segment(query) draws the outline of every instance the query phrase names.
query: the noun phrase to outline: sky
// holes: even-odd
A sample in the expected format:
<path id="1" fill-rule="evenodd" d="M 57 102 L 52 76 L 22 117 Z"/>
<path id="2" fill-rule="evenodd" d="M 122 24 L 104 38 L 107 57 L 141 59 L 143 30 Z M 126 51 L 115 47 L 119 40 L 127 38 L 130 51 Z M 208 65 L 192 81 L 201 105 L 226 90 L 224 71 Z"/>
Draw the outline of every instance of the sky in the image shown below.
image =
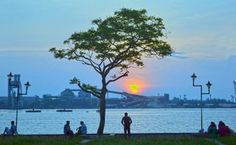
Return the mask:
<path id="1" fill-rule="evenodd" d="M 203 85 L 203 91 L 207 92 L 206 84 L 209 79 L 212 83 L 212 98 L 219 98 L 230 99 L 230 96 L 234 94 L 233 80 L 236 80 L 236 21 L 235 17 L 236 11 L 236 0 L 128 0 L 53 0 L 0 0 L 0 96 L 7 96 L 7 75 L 10 71 L 14 74 L 21 74 L 21 83 L 28 81 L 32 84 L 29 90 L 29 96 L 48 94 L 57 95 L 66 88 L 78 88 L 69 84 L 69 80 L 75 76 L 81 79 L 82 82 L 100 86 L 100 79 L 96 72 L 83 65 L 78 62 L 55 59 L 48 51 L 51 47 L 65 47 L 62 42 L 70 37 L 71 33 L 85 31 L 92 27 L 91 20 L 98 18 L 105 18 L 113 15 L 115 11 L 123 8 L 142 9 L 146 9 L 149 15 L 163 18 L 163 21 L 166 27 L 167 40 L 173 48 L 175 52 L 171 57 L 167 57 L 163 59 L 149 58 L 144 58 L 144 67 L 141 69 L 132 69 L 129 76 L 114 83 L 108 87 L 109 90 L 120 91 L 131 91 L 126 87 L 132 80 L 136 80 L 140 89 L 138 93 L 149 96 L 162 95 L 169 92 L 171 98 L 184 96 L 188 99 L 200 99 L 200 89 L 192 87 L 192 80 L 190 77 L 193 72 L 197 74 L 196 84 Z M 203 99 L 210 98 L 207 94 Z"/>

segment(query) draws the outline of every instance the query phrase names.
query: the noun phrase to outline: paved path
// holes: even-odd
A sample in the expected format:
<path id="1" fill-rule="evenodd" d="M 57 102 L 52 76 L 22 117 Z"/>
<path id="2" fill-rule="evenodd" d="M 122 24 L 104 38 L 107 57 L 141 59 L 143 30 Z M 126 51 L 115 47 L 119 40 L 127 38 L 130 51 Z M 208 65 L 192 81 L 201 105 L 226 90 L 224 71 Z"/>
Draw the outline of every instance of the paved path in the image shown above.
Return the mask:
<path id="1" fill-rule="evenodd" d="M 226 145 L 224 144 L 219 141 L 215 139 L 207 139 L 210 141 L 218 145 Z M 86 144 L 90 142 L 91 141 L 93 140 L 91 139 L 82 139 L 81 143 L 84 144 Z"/>
<path id="2" fill-rule="evenodd" d="M 80 142 L 83 144 L 86 144 L 92 140 L 90 139 L 84 139 Z"/>
<path id="3" fill-rule="evenodd" d="M 218 145 L 226 145 L 224 144 L 219 141 L 215 139 L 208 139 L 208 140 L 217 144 Z"/>

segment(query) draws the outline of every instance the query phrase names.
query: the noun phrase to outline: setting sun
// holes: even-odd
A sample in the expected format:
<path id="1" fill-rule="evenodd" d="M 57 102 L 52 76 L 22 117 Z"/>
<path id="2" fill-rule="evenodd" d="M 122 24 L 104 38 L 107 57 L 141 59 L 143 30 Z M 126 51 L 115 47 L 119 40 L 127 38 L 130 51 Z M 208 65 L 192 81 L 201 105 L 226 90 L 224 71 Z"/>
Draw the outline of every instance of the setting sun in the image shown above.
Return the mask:
<path id="1" fill-rule="evenodd" d="M 134 94 L 138 94 L 142 93 L 146 86 L 145 80 L 144 82 L 143 80 L 136 78 L 129 78 L 131 79 L 127 79 L 124 84 L 124 87 L 127 92 Z"/>
<path id="2" fill-rule="evenodd" d="M 138 93 L 140 88 L 138 84 L 130 84 L 129 87 L 129 91 L 130 89 L 131 93 L 136 94 Z"/>

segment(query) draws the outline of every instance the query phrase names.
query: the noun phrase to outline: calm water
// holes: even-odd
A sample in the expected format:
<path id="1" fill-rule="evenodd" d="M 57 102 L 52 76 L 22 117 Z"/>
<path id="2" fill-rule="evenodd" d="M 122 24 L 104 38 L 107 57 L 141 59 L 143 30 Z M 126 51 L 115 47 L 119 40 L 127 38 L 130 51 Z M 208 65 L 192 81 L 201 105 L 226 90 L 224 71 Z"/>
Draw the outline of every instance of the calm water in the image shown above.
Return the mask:
<path id="1" fill-rule="evenodd" d="M 177 132 L 197 132 L 200 128 L 200 109 L 107 109 L 106 120 L 105 133 L 122 133 L 122 126 L 120 122 L 124 112 L 128 112 L 133 121 L 132 128 L 132 133 L 150 133 Z M 79 125 L 80 120 L 84 121 L 88 128 L 88 133 L 95 133 L 98 126 L 99 118 L 99 113 L 97 113 L 95 109 L 76 109 L 71 112 L 57 112 L 54 110 L 48 109 L 50 110 L 44 110 L 40 113 L 26 113 L 25 110 L 19 110 L 18 131 L 21 134 L 58 134 L 63 133 L 63 127 L 66 120 L 71 120 L 71 127 L 74 132 Z M 210 122 L 210 121 L 214 121 L 218 124 L 219 121 L 222 120 L 229 126 L 234 130 L 236 130 L 236 125 L 235 121 L 236 117 L 236 108 L 221 108 L 219 109 L 203 109 L 204 128 L 206 129 Z M 0 131 L 3 132 L 4 128 L 10 125 L 10 121 L 15 119 L 15 110 L 0 110 Z"/>

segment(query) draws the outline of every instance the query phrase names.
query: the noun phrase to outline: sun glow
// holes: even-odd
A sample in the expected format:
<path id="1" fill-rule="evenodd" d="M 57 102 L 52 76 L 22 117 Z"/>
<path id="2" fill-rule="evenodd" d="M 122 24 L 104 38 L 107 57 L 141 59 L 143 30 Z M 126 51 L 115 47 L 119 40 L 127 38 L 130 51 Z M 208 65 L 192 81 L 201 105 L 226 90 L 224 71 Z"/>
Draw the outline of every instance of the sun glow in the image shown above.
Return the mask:
<path id="1" fill-rule="evenodd" d="M 138 84 L 130 84 L 129 89 L 131 92 L 132 93 L 137 94 L 138 93 L 140 88 Z"/>
<path id="2" fill-rule="evenodd" d="M 146 86 L 146 85 L 145 81 L 144 81 L 140 79 L 134 78 L 129 79 L 125 80 L 125 82 L 124 87 L 127 92 L 134 94 L 139 94 L 143 92 Z"/>

